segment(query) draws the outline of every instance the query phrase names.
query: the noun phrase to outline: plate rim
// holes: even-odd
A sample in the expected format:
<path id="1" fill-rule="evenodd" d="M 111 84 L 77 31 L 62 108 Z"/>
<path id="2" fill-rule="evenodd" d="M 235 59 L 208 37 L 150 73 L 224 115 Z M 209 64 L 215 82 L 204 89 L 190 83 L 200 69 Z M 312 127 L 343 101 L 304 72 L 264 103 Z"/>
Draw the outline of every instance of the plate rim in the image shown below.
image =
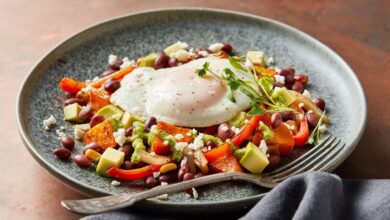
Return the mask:
<path id="1" fill-rule="evenodd" d="M 33 77 L 34 73 L 39 66 L 49 57 L 69 42 L 81 35 L 91 30 L 115 21 L 130 17 L 165 12 L 174 13 L 178 11 L 201 12 L 223 14 L 231 14 L 255 20 L 260 20 L 278 26 L 291 32 L 317 46 L 322 50 L 326 52 L 347 70 L 344 74 L 349 75 L 353 81 L 358 90 L 358 96 L 363 100 L 361 112 L 363 115 L 363 119 L 360 124 L 359 131 L 354 139 L 341 157 L 332 164 L 328 164 L 325 168 L 326 172 L 331 172 L 337 167 L 354 151 L 362 136 L 365 130 L 367 122 L 367 100 L 362 86 L 356 74 L 343 58 L 332 49 L 317 39 L 302 31 L 288 24 L 269 18 L 244 12 L 238 12 L 224 9 L 200 7 L 176 7 L 172 8 L 160 8 L 129 13 L 102 20 L 86 27 L 75 33 L 67 37 L 52 47 L 37 61 L 24 78 L 17 94 L 16 107 L 16 115 L 18 130 L 25 147 L 37 162 L 60 181 L 75 190 L 86 196 L 107 195 L 107 193 L 96 187 L 88 186 L 77 179 L 71 178 L 45 160 L 38 152 L 29 135 L 26 124 L 22 120 L 24 117 L 22 113 L 24 104 L 22 95 L 30 78 Z M 176 207 L 178 206 L 182 207 L 197 208 L 207 206 L 220 205 L 241 202 L 253 203 L 261 199 L 267 193 L 262 193 L 238 199 L 219 201 L 203 201 L 200 203 L 182 203 L 166 201 L 162 201 L 155 199 L 146 200 L 140 204 L 146 205 L 159 205 Z"/>

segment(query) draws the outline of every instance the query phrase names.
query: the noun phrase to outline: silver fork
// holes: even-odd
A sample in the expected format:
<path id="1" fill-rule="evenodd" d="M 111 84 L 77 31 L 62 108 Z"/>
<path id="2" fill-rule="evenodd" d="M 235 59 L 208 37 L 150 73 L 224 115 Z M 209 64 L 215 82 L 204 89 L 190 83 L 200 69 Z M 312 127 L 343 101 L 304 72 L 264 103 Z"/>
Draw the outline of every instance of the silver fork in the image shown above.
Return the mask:
<path id="1" fill-rule="evenodd" d="M 142 192 L 130 194 L 121 194 L 96 198 L 80 200 L 63 200 L 61 203 L 62 206 L 71 211 L 82 214 L 93 214 L 110 211 L 131 206 L 132 205 L 137 202 L 164 194 L 173 193 L 191 188 L 224 181 L 235 180 L 240 180 L 249 182 L 267 188 L 273 188 L 288 177 L 309 171 L 320 171 L 325 169 L 325 165 L 334 160 L 336 155 L 344 148 L 345 144 L 338 138 L 332 135 L 329 135 L 319 144 L 292 162 L 284 166 L 267 173 L 259 175 L 232 172 L 207 175 L 203 177 L 182 182 L 164 186 L 159 186 Z"/>

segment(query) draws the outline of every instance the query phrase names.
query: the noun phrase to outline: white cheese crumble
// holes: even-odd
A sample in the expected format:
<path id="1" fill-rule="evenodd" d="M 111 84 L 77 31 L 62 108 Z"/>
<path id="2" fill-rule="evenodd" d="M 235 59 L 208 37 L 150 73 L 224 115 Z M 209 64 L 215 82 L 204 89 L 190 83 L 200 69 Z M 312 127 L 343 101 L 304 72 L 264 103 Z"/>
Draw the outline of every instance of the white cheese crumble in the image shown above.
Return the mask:
<path id="1" fill-rule="evenodd" d="M 266 154 L 268 150 L 268 147 L 264 139 L 262 139 L 260 143 L 259 147 L 262 152 Z"/>
<path id="2" fill-rule="evenodd" d="M 197 150 L 203 147 L 204 146 L 204 142 L 203 141 L 204 135 L 203 133 L 199 133 L 199 135 L 195 137 L 194 141 L 192 141 L 194 142 L 188 145 L 188 146 L 190 149 Z"/>
<path id="3" fill-rule="evenodd" d="M 178 41 L 177 44 L 179 47 L 185 50 L 186 49 L 188 49 L 189 45 L 185 42 Z"/>
<path id="4" fill-rule="evenodd" d="M 169 144 L 168 140 L 164 140 L 163 143 L 163 145 L 168 145 Z"/>
<path id="5" fill-rule="evenodd" d="M 202 51 L 204 50 L 200 51 L 199 50 L 198 54 L 204 57 L 210 56 L 208 55 L 210 54 L 206 51 Z"/>
<path id="6" fill-rule="evenodd" d="M 298 107 L 301 108 L 305 107 L 304 106 L 304 103 L 299 103 Z"/>
<path id="7" fill-rule="evenodd" d="M 178 151 L 183 151 L 184 148 L 188 146 L 188 143 L 184 142 L 177 142 L 175 145 L 175 149 Z"/>
<path id="8" fill-rule="evenodd" d="M 244 66 L 248 69 L 252 71 L 253 69 L 253 64 L 247 57 L 244 63 Z"/>
<path id="9" fill-rule="evenodd" d="M 186 166 L 188 161 L 187 162 L 187 157 L 185 157 L 181 160 L 180 167 L 182 167 Z"/>
<path id="10" fill-rule="evenodd" d="M 314 142 L 314 138 L 313 137 L 309 137 L 308 142 L 309 144 L 313 144 Z"/>
<path id="11" fill-rule="evenodd" d="M 251 122 L 247 119 L 245 119 L 244 122 L 245 124 L 249 124 Z"/>
<path id="12" fill-rule="evenodd" d="M 151 132 L 153 133 L 157 132 L 157 125 L 152 125 L 150 129 Z"/>
<path id="13" fill-rule="evenodd" d="M 52 115 L 50 115 L 50 117 L 44 120 L 43 121 L 43 126 L 45 130 L 49 130 L 50 126 L 54 125 L 57 122 L 55 117 Z"/>
<path id="14" fill-rule="evenodd" d="M 278 73 L 282 72 L 281 71 L 281 68 L 277 67 L 274 67 L 274 70 Z"/>
<path id="15" fill-rule="evenodd" d="M 190 60 L 191 56 L 190 52 L 189 52 L 185 50 L 179 50 L 175 52 L 172 56 L 178 60 L 180 62 L 184 62 L 188 61 L 189 58 Z"/>
<path id="16" fill-rule="evenodd" d="M 80 90 L 83 92 L 88 93 L 96 89 L 92 86 L 90 85 L 88 85 Z"/>
<path id="17" fill-rule="evenodd" d="M 240 128 L 238 128 L 234 126 L 232 126 L 231 129 L 235 134 L 239 134 L 241 132 Z"/>
<path id="18" fill-rule="evenodd" d="M 222 49 L 224 45 L 221 43 L 213 43 L 215 44 L 211 44 L 208 49 L 215 53 L 221 50 Z"/>
<path id="19" fill-rule="evenodd" d="M 196 189 L 194 188 L 192 188 L 192 192 L 194 199 L 198 199 L 199 197 L 199 195 Z"/>
<path id="20" fill-rule="evenodd" d="M 117 61 L 117 56 L 112 54 L 111 53 L 108 57 L 108 64 L 110 65 L 114 65 Z"/>
<path id="21" fill-rule="evenodd" d="M 179 140 L 184 138 L 184 136 L 183 135 L 179 133 L 180 134 L 177 134 L 173 137 L 177 140 Z"/>
<path id="22" fill-rule="evenodd" d="M 275 63 L 274 58 L 273 57 L 269 57 L 266 62 L 267 65 L 274 65 Z"/>
<path id="23" fill-rule="evenodd" d="M 310 99 L 311 99 L 311 95 L 309 91 L 305 89 L 302 94 L 303 95 Z"/>
<path id="24" fill-rule="evenodd" d="M 153 174 L 152 174 L 154 178 L 158 178 L 160 176 L 160 172 L 153 172 Z"/>
<path id="25" fill-rule="evenodd" d="M 94 82 L 100 79 L 98 76 L 95 76 L 92 80 L 92 82 Z"/>
<path id="26" fill-rule="evenodd" d="M 314 111 L 310 110 L 306 113 L 314 113 L 312 112 Z"/>
<path id="27" fill-rule="evenodd" d="M 154 152 L 150 152 L 151 157 L 152 156 L 156 156 L 156 153 Z"/>
<path id="28" fill-rule="evenodd" d="M 327 126 L 325 125 L 320 125 L 318 128 L 319 132 L 321 133 L 325 133 L 327 130 Z"/>
<path id="29" fill-rule="evenodd" d="M 111 182 L 112 187 L 113 186 L 118 186 L 122 183 L 121 182 L 114 180 Z"/>
<path id="30" fill-rule="evenodd" d="M 78 128 L 74 128 L 74 135 L 75 139 L 79 140 L 82 139 L 85 133 L 84 131 Z"/>
<path id="31" fill-rule="evenodd" d="M 295 126 L 294 125 L 290 125 L 286 123 L 285 122 L 286 125 L 289 129 L 290 130 L 292 131 L 295 130 Z"/>
<path id="32" fill-rule="evenodd" d="M 123 146 L 123 145 L 126 141 L 125 130 L 124 128 L 120 128 L 115 132 L 113 133 L 115 141 L 118 145 Z"/>
<path id="33" fill-rule="evenodd" d="M 275 81 L 281 83 L 281 84 L 285 84 L 285 77 L 280 75 L 276 75 L 278 74 L 274 75 Z"/>
<path id="34" fill-rule="evenodd" d="M 129 60 L 129 59 L 130 58 L 127 57 L 123 58 L 122 62 L 123 60 L 123 62 L 120 67 L 120 69 L 123 69 L 134 65 L 137 63 L 133 60 Z"/>

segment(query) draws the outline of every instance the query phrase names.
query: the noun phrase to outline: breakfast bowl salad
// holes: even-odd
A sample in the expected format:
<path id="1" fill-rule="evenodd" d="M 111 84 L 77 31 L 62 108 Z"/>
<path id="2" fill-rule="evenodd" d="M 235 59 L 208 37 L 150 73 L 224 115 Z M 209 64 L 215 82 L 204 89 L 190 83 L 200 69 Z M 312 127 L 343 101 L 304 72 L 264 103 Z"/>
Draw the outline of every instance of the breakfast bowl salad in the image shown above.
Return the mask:
<path id="1" fill-rule="evenodd" d="M 70 78 L 63 78 L 59 83 L 59 88 L 67 93 L 64 103 L 64 120 L 73 124 L 74 137 L 62 135 L 60 139 L 63 147 L 54 150 L 54 155 L 63 160 L 70 158 L 75 144 L 74 138 L 82 142 L 83 149 L 81 154 L 73 157 L 73 161 L 80 167 L 93 169 L 102 176 L 114 178 L 112 185 L 119 185 L 121 181 L 130 181 L 143 180 L 147 187 L 192 179 L 219 172 L 245 172 L 257 174 L 273 169 L 295 149 L 316 144 L 330 122 L 324 111 L 325 101 L 320 98 L 311 99 L 309 92 L 304 88 L 308 81 L 308 76 L 304 74 L 296 74 L 293 68 L 277 69 L 272 57 L 266 58 L 264 51 L 249 51 L 244 55 L 234 54 L 232 46 L 227 43 L 215 43 L 206 48 L 189 49 L 188 44 L 180 41 L 159 52 L 147 55 L 134 61 L 127 58 L 119 59 L 114 54 L 108 57 L 109 69 L 100 76 L 92 80 L 80 81 Z"/>

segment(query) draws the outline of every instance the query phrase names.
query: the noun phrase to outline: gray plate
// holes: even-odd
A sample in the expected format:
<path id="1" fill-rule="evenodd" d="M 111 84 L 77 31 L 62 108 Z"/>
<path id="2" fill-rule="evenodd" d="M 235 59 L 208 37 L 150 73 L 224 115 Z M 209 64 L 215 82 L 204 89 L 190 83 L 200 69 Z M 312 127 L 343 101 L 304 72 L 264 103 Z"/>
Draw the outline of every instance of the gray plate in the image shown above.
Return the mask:
<path id="1" fill-rule="evenodd" d="M 218 10 L 202 9 L 174 9 L 143 12 L 118 18 L 98 24 L 83 31 L 66 40 L 50 52 L 33 68 L 24 81 L 19 94 L 17 116 L 20 133 L 28 149 L 35 159 L 51 173 L 68 185 L 85 194 L 92 195 L 100 195 L 143 190 L 136 187 L 113 187 L 110 183 L 112 179 L 100 177 L 91 169 L 81 169 L 71 162 L 58 160 L 51 151 L 59 145 L 57 130 L 61 125 L 66 127 L 65 133 L 72 134 L 71 126 L 61 120 L 63 116 L 61 98 L 63 94 L 56 86 L 63 76 L 71 76 L 79 80 L 90 79 L 107 69 L 107 58 L 109 54 L 116 54 L 120 57 L 128 56 L 134 58 L 156 51 L 160 51 L 165 47 L 179 40 L 184 41 L 195 47 L 205 47 L 214 42 L 230 42 L 237 53 L 244 53 L 248 50 L 264 50 L 268 56 L 274 56 L 278 67 L 293 66 L 298 73 L 305 72 L 311 77 L 308 89 L 314 98 L 320 96 L 326 100 L 328 114 L 333 123 L 329 130 L 347 143 L 347 147 L 334 163 L 327 165 L 327 171 L 332 171 L 352 152 L 360 138 L 365 126 L 366 118 L 366 102 L 363 90 L 356 76 L 348 65 L 334 52 L 323 44 L 297 29 L 276 21 L 252 15 Z M 246 183 L 226 183 L 200 188 L 200 200 L 188 199 L 183 192 L 172 195 L 168 201 L 150 200 L 140 203 L 139 207 L 154 207 L 153 210 L 176 211 L 179 206 L 182 212 L 201 210 L 206 206 L 209 212 L 226 211 L 227 207 L 232 211 L 249 207 L 264 195 L 265 190 Z M 42 120 L 52 114 L 59 119 L 57 125 L 48 131 L 43 130 Z M 73 155 L 81 150 L 81 144 L 77 143 Z"/>

